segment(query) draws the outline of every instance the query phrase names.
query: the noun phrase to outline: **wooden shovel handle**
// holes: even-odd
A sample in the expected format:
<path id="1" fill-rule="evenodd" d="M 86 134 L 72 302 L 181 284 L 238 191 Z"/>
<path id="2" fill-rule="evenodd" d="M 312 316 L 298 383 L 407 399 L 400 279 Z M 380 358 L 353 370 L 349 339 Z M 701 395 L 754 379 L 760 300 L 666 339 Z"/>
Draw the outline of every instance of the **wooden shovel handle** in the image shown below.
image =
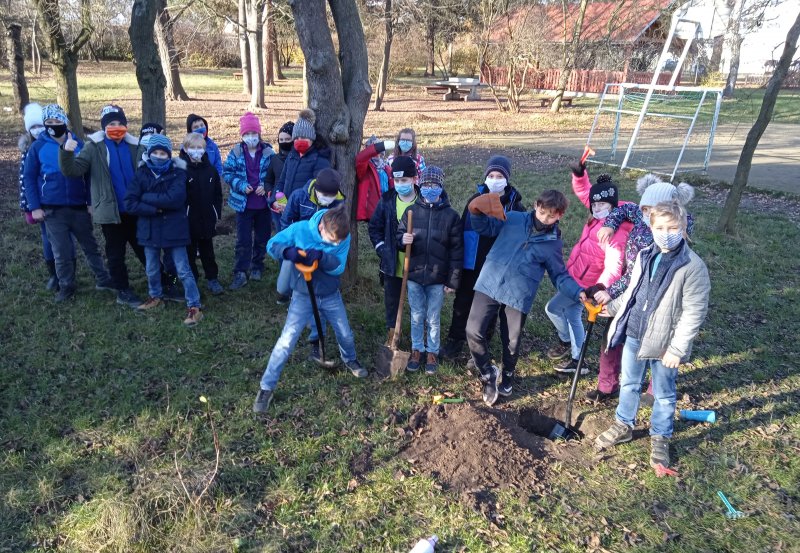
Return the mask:
<path id="1" fill-rule="evenodd" d="M 412 244 L 407 244 L 405 248 L 405 254 L 401 287 L 396 320 L 394 331 L 390 347 L 393 351 L 396 349 L 402 325 L 402 317 L 404 308 L 404 304 L 406 295 L 411 251 Z M 410 208 L 407 212 L 407 228 L 406 232 L 413 233 L 413 213 Z"/>

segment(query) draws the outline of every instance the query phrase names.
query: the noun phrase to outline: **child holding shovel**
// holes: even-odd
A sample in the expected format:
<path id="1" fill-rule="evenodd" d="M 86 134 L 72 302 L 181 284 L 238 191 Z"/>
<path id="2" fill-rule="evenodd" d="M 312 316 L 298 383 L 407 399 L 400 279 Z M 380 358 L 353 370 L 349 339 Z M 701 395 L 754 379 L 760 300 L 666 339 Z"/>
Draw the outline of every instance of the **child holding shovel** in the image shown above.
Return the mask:
<path id="1" fill-rule="evenodd" d="M 253 408 L 256 413 L 264 413 L 271 403 L 274 391 L 284 367 L 313 313 L 315 304 L 320 313 L 333 327 L 339 346 L 340 355 L 346 366 L 355 377 L 364 378 L 368 373 L 357 360 L 353 335 L 339 289 L 339 279 L 345 268 L 350 244 L 350 219 L 344 205 L 334 209 L 318 211 L 307 221 L 300 221 L 278 233 L 268 242 L 267 250 L 274 259 L 285 259 L 297 264 L 318 267 L 311 275 L 315 298 L 309 296 L 307 285 L 297 268 L 293 266 L 290 280 L 293 292 L 283 330 L 270 355 Z"/>

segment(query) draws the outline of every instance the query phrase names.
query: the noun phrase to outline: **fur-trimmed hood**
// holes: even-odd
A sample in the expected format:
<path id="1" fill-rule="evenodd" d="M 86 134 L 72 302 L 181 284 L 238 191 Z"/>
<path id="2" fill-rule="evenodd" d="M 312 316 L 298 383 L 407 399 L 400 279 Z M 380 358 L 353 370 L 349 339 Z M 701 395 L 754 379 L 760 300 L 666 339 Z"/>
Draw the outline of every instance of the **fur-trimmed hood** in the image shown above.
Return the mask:
<path id="1" fill-rule="evenodd" d="M 17 146 L 18 144 L 18 148 L 22 154 L 25 154 L 30 147 L 32 143 L 32 136 L 27 132 L 19 136 Z"/>
<path id="2" fill-rule="evenodd" d="M 93 133 L 88 136 L 87 139 L 95 143 L 102 143 L 106 136 L 104 131 L 100 130 Z M 127 132 L 123 139 L 123 141 L 130 145 L 137 146 L 139 145 L 139 140 Z"/>

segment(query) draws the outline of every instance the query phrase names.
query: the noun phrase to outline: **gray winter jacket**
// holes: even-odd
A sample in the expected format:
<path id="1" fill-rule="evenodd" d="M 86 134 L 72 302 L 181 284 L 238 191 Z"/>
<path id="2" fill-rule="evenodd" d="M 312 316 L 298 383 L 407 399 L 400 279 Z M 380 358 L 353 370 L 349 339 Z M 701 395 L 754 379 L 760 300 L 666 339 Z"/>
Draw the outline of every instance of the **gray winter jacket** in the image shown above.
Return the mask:
<path id="1" fill-rule="evenodd" d="M 648 311 L 647 325 L 637 357 L 641 359 L 660 359 L 668 352 L 679 357 L 685 363 L 690 357 L 693 342 L 707 313 L 710 290 L 710 278 L 705 264 L 684 242 L 682 248 L 664 279 L 667 288 L 659 292 L 655 306 Z M 609 328 L 608 347 L 613 347 L 624 341 L 627 322 L 634 298 L 643 277 L 643 259 L 647 260 L 655 252 L 656 245 L 639 252 L 632 272 L 630 284 L 623 294 L 608 305 L 608 311 L 614 317 Z"/>

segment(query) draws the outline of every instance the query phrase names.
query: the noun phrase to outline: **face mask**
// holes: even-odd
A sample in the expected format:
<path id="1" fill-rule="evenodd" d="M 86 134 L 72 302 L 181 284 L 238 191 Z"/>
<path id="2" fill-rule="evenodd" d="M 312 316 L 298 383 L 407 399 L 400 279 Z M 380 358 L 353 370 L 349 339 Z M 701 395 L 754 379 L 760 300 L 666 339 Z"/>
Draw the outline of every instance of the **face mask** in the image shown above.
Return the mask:
<path id="1" fill-rule="evenodd" d="M 593 217 L 598 220 L 602 220 L 606 218 L 610 213 L 610 210 L 606 209 L 603 209 L 603 210 L 595 212 L 592 213 Z"/>
<path id="2" fill-rule="evenodd" d="M 205 152 L 205 150 L 201 148 L 191 148 L 186 151 L 188 155 L 192 161 L 200 161 Z"/>
<path id="3" fill-rule="evenodd" d="M 298 152 L 298 153 L 302 155 L 306 153 L 310 149 L 311 145 L 311 141 L 307 139 L 296 139 L 294 142 L 294 147 Z"/>
<path id="4" fill-rule="evenodd" d="M 545 232 L 545 231 L 549 232 L 554 226 L 554 224 L 546 225 L 540 221 L 536 215 L 535 211 L 532 213 L 533 217 L 533 221 L 534 229 L 538 232 Z"/>
<path id="5" fill-rule="evenodd" d="M 242 137 L 242 139 L 249 149 L 254 150 L 258 145 L 260 141 L 258 135 L 252 136 L 254 135 L 246 135 Z"/>
<path id="6" fill-rule="evenodd" d="M 282 142 L 280 143 L 279 144 L 279 150 L 282 152 L 286 152 L 287 154 L 291 150 L 292 146 L 292 142 Z"/>
<path id="7" fill-rule="evenodd" d="M 403 153 L 406 153 L 412 149 L 413 145 L 413 141 L 409 140 L 399 140 L 398 145 L 400 149 Z"/>
<path id="8" fill-rule="evenodd" d="M 191 132 L 199 134 L 205 137 L 207 131 L 206 127 L 199 127 L 195 129 Z"/>
<path id="9" fill-rule="evenodd" d="M 438 187 L 421 187 L 421 193 L 424 199 L 429 203 L 436 203 L 440 197 L 442 192 L 442 189 Z"/>
<path id="10" fill-rule="evenodd" d="M 413 193 L 413 184 L 408 183 L 404 184 L 397 184 L 396 182 L 395 187 L 396 192 L 401 196 L 407 196 Z"/>
<path id="11" fill-rule="evenodd" d="M 123 126 L 115 126 L 113 127 L 107 127 L 105 131 L 106 136 L 110 139 L 115 141 L 120 140 L 124 138 L 127 132 L 127 127 Z"/>
<path id="12" fill-rule="evenodd" d="M 318 203 L 322 206 L 328 206 L 335 200 L 335 196 L 328 196 L 317 194 L 317 199 Z"/>
<path id="13" fill-rule="evenodd" d="M 170 158 L 157 158 L 150 155 L 146 163 L 148 167 L 155 173 L 160 174 L 164 172 L 169 168 L 171 160 Z"/>
<path id="14" fill-rule="evenodd" d="M 140 139 L 140 145 L 144 146 L 146 150 L 149 145 L 152 135 L 153 134 L 149 134 L 142 136 Z"/>
<path id="15" fill-rule="evenodd" d="M 499 193 L 503 191 L 507 185 L 507 179 L 503 178 L 495 179 L 491 179 L 487 177 L 485 180 L 485 184 L 488 188 L 490 192 L 495 193 Z"/>
<path id="16" fill-rule="evenodd" d="M 43 131 L 45 131 L 45 127 L 41 126 L 40 126 L 32 128 L 29 132 L 35 140 L 36 139 L 40 136 Z"/>
<path id="17" fill-rule="evenodd" d="M 649 211 L 647 214 L 643 213 L 643 215 L 642 219 L 645 225 L 649 228 L 651 225 Z"/>
<path id="18" fill-rule="evenodd" d="M 63 136 L 67 132 L 67 128 L 66 124 L 60 123 L 62 124 L 45 124 L 44 127 L 46 128 L 49 135 L 54 138 L 59 138 Z"/>
<path id="19" fill-rule="evenodd" d="M 659 248 L 667 250 L 673 250 L 680 243 L 683 238 L 683 232 L 667 232 L 653 231 L 653 238 L 655 243 Z"/>

